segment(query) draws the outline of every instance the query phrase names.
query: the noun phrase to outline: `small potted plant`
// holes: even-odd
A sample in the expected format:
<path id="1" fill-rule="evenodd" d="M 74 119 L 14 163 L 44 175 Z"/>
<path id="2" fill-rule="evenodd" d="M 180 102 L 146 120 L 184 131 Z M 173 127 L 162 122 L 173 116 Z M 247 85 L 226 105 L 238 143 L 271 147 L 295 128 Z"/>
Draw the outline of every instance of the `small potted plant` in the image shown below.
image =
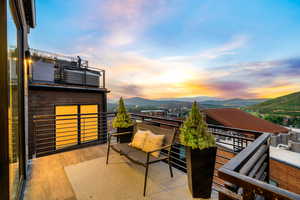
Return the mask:
<path id="1" fill-rule="evenodd" d="M 188 182 L 189 189 L 194 199 L 195 198 L 210 198 L 213 178 L 215 163 L 217 147 L 216 146 L 215 138 L 212 134 L 208 132 L 207 124 L 203 115 L 200 111 L 195 101 L 192 106 L 192 109 L 180 129 L 180 140 L 181 144 L 185 146 Z"/>
<path id="2" fill-rule="evenodd" d="M 126 110 L 122 96 L 119 101 L 118 109 L 116 117 L 113 120 L 113 124 L 112 122 L 113 128 L 117 128 L 117 132 L 119 133 L 126 132 L 132 132 L 133 130 L 133 122 L 130 117 Z M 131 140 L 132 134 L 125 134 L 127 135 L 122 135 L 118 137 L 118 141 L 121 143 L 123 143 L 130 142 Z"/>

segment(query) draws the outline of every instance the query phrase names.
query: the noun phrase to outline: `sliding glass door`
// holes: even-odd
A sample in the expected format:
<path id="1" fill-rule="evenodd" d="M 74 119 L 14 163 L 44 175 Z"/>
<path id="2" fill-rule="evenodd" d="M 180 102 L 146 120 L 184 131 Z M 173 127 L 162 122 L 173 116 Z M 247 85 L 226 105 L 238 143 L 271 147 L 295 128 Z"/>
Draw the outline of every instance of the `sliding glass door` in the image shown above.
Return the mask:
<path id="1" fill-rule="evenodd" d="M 14 1 L 7 0 L 7 80 L 8 92 L 7 90 L 8 98 L 8 113 L 8 151 L 9 185 L 9 199 L 17 199 L 19 194 L 24 172 L 24 159 L 22 158 L 23 152 L 23 148 L 21 138 L 23 132 L 22 127 L 22 121 L 23 111 L 22 98 L 23 100 L 22 91 L 23 86 L 22 77 L 22 68 L 23 64 L 22 49 L 23 45 L 22 38 L 22 31 L 21 27 L 18 22 L 18 18 L 16 16 L 16 11 Z"/>
<path id="2" fill-rule="evenodd" d="M 24 8 L 25 1 L 9 0 L 0 0 L 0 44 L 1 42 L 0 49 L 0 200 L 12 200 L 19 199 L 24 185 L 25 171 L 25 152 L 24 107 L 24 52 L 24 29 L 27 26 L 24 21 L 25 17 Z"/>

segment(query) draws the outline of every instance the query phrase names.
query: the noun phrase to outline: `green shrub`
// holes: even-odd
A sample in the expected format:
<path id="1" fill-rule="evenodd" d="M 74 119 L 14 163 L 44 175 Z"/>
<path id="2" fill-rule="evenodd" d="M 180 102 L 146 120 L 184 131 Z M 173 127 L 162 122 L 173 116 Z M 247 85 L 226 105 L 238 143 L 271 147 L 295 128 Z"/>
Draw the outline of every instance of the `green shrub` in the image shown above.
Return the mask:
<path id="1" fill-rule="evenodd" d="M 118 111 L 116 116 L 113 120 L 113 124 L 112 122 L 113 128 L 127 128 L 133 125 L 133 123 L 129 115 L 126 110 L 122 96 L 119 101 Z"/>
<path id="2" fill-rule="evenodd" d="M 198 107 L 196 102 L 194 102 L 192 106 L 192 110 L 190 111 L 189 115 L 184 122 L 181 128 L 180 129 L 180 141 L 183 145 L 191 147 L 193 149 L 203 149 L 216 146 L 215 139 L 215 138 L 212 134 L 208 132 L 207 124 L 206 123 L 203 115 L 200 111 Z"/>

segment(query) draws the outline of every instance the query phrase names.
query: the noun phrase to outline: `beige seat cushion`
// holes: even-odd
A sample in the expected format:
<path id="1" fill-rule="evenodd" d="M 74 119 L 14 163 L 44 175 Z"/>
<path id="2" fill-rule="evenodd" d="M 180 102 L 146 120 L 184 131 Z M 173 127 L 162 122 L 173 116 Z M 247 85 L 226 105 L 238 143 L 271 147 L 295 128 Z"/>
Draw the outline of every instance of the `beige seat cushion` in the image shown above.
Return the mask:
<path id="1" fill-rule="evenodd" d="M 164 139 L 164 135 L 158 135 L 154 134 L 150 131 L 146 139 L 142 150 L 146 152 L 152 151 L 154 150 L 162 147 Z M 152 156 L 159 157 L 160 153 L 160 151 L 155 152 L 151 153 Z"/>
<path id="2" fill-rule="evenodd" d="M 134 136 L 132 141 L 129 145 L 138 149 L 143 149 L 145 141 L 149 133 L 149 131 L 146 131 L 138 130 Z"/>

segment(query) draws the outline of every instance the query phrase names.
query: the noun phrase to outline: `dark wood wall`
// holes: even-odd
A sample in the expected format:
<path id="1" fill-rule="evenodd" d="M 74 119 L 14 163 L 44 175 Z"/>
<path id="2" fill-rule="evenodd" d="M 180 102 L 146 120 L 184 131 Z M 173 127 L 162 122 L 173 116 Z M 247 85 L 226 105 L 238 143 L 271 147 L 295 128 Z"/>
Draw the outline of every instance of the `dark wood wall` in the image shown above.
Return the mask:
<path id="1" fill-rule="evenodd" d="M 230 150 L 223 148 L 219 146 L 218 145 L 216 161 L 215 166 L 214 175 L 215 175 L 213 179 L 214 182 L 220 185 L 225 185 L 225 181 L 218 177 L 218 169 L 220 168 L 236 155 L 236 153 L 234 153 Z"/>
<path id="2" fill-rule="evenodd" d="M 107 106 L 107 92 L 105 91 L 76 90 L 72 90 L 68 89 L 64 90 L 52 88 L 34 88 L 30 87 L 29 92 L 28 114 L 29 124 L 29 155 L 31 159 L 34 149 L 35 143 L 34 139 L 33 126 L 34 128 L 33 117 L 36 115 L 55 115 L 55 105 L 64 105 L 87 104 L 98 104 L 99 106 L 100 112 L 106 112 Z"/>
<path id="3" fill-rule="evenodd" d="M 277 182 L 279 187 L 293 192 L 296 193 L 300 194 L 300 168 L 297 168 L 278 161 L 276 160 L 270 159 L 270 178 L 276 182 Z"/>

